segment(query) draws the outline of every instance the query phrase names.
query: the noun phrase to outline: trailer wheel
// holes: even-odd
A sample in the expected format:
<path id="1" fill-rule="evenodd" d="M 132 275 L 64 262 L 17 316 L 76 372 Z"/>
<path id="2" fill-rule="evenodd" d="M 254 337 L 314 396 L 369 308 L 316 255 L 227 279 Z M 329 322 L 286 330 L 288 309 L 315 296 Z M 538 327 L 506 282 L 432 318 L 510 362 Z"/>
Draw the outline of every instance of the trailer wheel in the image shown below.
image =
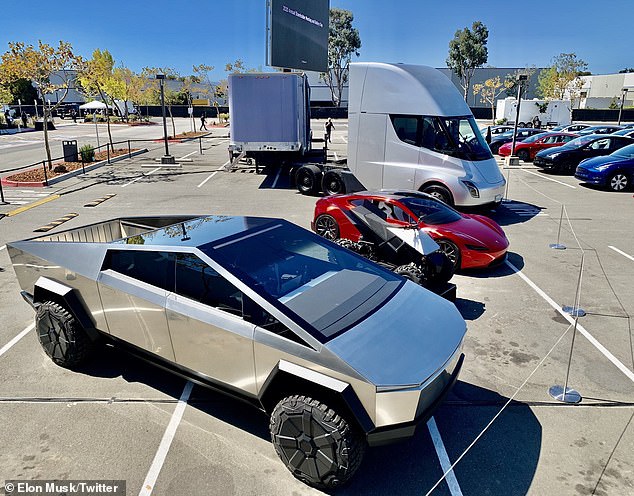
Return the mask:
<path id="1" fill-rule="evenodd" d="M 311 486 L 322 489 L 333 489 L 348 482 L 362 462 L 366 446 L 363 438 L 351 424 L 331 406 L 306 396 L 294 395 L 282 399 L 275 407 L 270 418 L 270 430 L 272 442 L 279 457 L 295 477 Z"/>
<path id="2" fill-rule="evenodd" d="M 326 195 L 344 194 L 346 191 L 345 185 L 342 179 L 340 174 L 335 171 L 328 171 L 324 174 L 322 184 L 322 188 Z"/>
<path id="3" fill-rule="evenodd" d="M 54 363 L 66 368 L 74 368 L 86 360 L 93 348 L 93 343 L 75 318 L 66 308 L 52 301 L 47 301 L 38 307 L 36 315 L 36 328 L 41 346 Z"/>
<path id="4" fill-rule="evenodd" d="M 300 193 L 308 195 L 314 195 L 318 193 L 321 182 L 322 171 L 316 166 L 312 165 L 304 165 L 297 170 L 295 177 L 297 188 Z"/>

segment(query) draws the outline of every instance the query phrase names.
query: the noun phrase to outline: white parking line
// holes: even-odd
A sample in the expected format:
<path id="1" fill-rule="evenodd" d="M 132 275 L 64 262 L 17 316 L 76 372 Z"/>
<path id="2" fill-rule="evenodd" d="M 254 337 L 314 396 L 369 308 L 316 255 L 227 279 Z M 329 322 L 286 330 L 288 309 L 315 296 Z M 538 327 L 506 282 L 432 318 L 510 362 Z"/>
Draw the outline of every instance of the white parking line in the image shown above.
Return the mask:
<path id="1" fill-rule="evenodd" d="M 634 383 L 634 373 L 629 369 L 620 361 L 579 323 L 577 323 L 577 329 L 586 339 L 624 374 Z M 507 260 L 506 265 L 525 281 L 528 285 L 552 307 L 570 323 L 574 324 L 575 320 L 572 316 L 562 310 L 561 306 L 559 305 L 531 280 L 516 267 L 512 263 Z"/>
<path id="2" fill-rule="evenodd" d="M 279 168 L 273 183 L 271 187 L 273 189 L 275 188 L 280 177 L 281 173 L 281 167 Z"/>
<path id="3" fill-rule="evenodd" d="M 427 426 L 430 434 L 438 457 L 440 462 L 443 473 L 447 473 L 445 478 L 452 496 L 462 496 L 462 493 L 454 472 L 451 468 L 451 464 L 443 442 L 433 416 L 427 421 Z"/>
<path id="4" fill-rule="evenodd" d="M 572 189 L 576 189 L 576 187 L 563 182 L 535 172 L 524 169 L 518 169 L 521 170 L 527 173 L 534 175 L 541 178 L 546 179 L 559 184 L 563 185 Z"/>
<path id="5" fill-rule="evenodd" d="M 347 145 L 348 141 L 347 138 L 346 138 L 342 136 L 339 137 L 345 142 L 343 143 L 346 143 Z"/>
<path id="6" fill-rule="evenodd" d="M 143 483 L 139 496 L 147 496 L 151 495 L 163 465 L 172 442 L 183 415 L 193 387 L 193 383 L 188 381 L 185 386 L 177 405 L 173 413 L 150 468 Z"/>
<path id="7" fill-rule="evenodd" d="M 0 251 L 1 251 L 5 249 L 6 249 L 6 245 L 2 245 L 4 246 L 0 247 Z"/>
<path id="8" fill-rule="evenodd" d="M 338 161 L 339 160 L 338 156 L 336 152 L 334 152 L 335 161 Z"/>
<path id="9" fill-rule="evenodd" d="M 33 330 L 35 326 L 34 322 L 22 331 L 4 346 L 0 350 L 0 357 L 5 353 L 25 336 L 32 330 Z"/>
<path id="10" fill-rule="evenodd" d="M 634 261 L 634 257 L 628 254 L 613 246 L 608 246 L 608 248 L 609 248 L 620 254 L 633 261 Z"/>
<path id="11" fill-rule="evenodd" d="M 122 185 L 121 187 L 125 187 L 137 181 L 145 176 L 148 176 L 161 169 L 161 167 L 158 167 L 146 173 L 144 173 L 140 176 L 134 179 L 127 183 Z"/>
<path id="12" fill-rule="evenodd" d="M 180 158 L 181 160 L 187 158 L 192 155 L 199 152 L 198 150 L 195 150 L 191 152 Z"/>
<path id="13" fill-rule="evenodd" d="M 230 161 L 226 161 L 222 166 L 217 169 L 212 173 L 196 187 L 200 188 L 201 187 L 212 178 L 221 170 L 227 165 L 231 162 Z"/>

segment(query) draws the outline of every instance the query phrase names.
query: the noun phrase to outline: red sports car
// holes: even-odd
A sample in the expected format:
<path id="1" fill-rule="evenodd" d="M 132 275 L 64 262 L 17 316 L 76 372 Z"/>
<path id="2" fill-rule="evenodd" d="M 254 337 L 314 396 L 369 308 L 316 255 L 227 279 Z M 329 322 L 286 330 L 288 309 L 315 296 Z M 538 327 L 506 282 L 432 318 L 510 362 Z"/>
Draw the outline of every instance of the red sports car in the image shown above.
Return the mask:
<path id="1" fill-rule="evenodd" d="M 310 226 L 316 233 L 328 239 L 344 238 L 359 242 L 360 234 L 343 212 L 355 206 L 367 206 L 374 211 L 379 210 L 385 214 L 385 220 L 390 223 L 402 226 L 417 225 L 434 239 L 454 265 L 456 270 L 461 269 L 488 267 L 504 261 L 509 243 L 501 227 L 494 221 L 485 216 L 460 213 L 430 195 L 418 192 L 381 191 L 379 192 L 363 192 L 325 197 L 318 200 L 315 207 L 314 219 Z"/>
<path id="2" fill-rule="evenodd" d="M 535 157 L 536 153 L 543 149 L 562 146 L 580 135 L 571 133 L 552 132 L 544 132 L 527 138 L 522 141 L 516 141 L 515 152 L 521 161 L 532 161 Z M 511 154 L 512 143 L 506 143 L 500 147 L 498 152 L 500 156 L 507 156 Z"/>

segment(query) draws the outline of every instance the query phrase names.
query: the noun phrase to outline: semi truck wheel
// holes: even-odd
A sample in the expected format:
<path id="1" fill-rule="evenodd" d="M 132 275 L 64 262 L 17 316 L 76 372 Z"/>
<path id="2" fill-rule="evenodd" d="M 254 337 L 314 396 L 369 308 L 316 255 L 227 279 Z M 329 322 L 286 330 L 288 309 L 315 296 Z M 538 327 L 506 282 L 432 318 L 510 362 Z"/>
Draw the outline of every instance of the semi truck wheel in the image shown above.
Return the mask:
<path id="1" fill-rule="evenodd" d="M 282 399 L 273 410 L 270 420 L 270 430 L 272 442 L 279 457 L 295 477 L 309 485 L 322 489 L 333 489 L 346 483 L 353 475 L 360 465 L 365 452 L 366 442 L 343 416 L 332 407 L 307 396 L 294 395 Z"/>
<path id="2" fill-rule="evenodd" d="M 340 174 L 334 171 L 328 171 L 324 174 L 322 184 L 322 188 L 325 194 L 328 195 L 344 194 L 346 191 L 345 185 L 342 179 Z"/>
<path id="3" fill-rule="evenodd" d="M 93 343 L 72 314 L 66 308 L 52 301 L 47 301 L 38 307 L 36 315 L 36 328 L 40 343 L 47 355 L 57 364 L 63 367 L 70 368 L 76 367 L 86 360 L 93 348 Z"/>
<path id="4" fill-rule="evenodd" d="M 435 184 L 430 185 L 426 186 L 422 189 L 422 192 L 426 193 L 442 201 L 448 205 L 453 206 L 453 198 L 451 192 L 445 187 L 441 185 Z"/>
<path id="5" fill-rule="evenodd" d="M 318 194 L 321 183 L 322 172 L 317 166 L 311 165 L 304 165 L 297 170 L 295 177 L 297 189 L 300 193 L 308 195 L 313 195 Z"/>

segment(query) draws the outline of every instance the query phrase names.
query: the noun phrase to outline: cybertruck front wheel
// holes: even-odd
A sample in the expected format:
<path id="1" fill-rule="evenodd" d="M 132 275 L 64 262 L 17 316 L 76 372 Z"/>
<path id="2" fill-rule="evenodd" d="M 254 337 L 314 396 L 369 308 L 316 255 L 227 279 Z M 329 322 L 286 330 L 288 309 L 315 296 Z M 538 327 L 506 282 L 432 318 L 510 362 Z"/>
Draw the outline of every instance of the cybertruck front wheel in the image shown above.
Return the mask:
<path id="1" fill-rule="evenodd" d="M 270 420 L 270 429 L 272 442 L 278 455 L 295 477 L 307 484 L 320 489 L 332 489 L 348 482 L 360 465 L 364 455 L 366 446 L 365 441 L 352 425 L 345 420 L 336 410 L 321 402 L 306 396 L 294 395 L 282 399 L 273 410 Z"/>
<path id="2" fill-rule="evenodd" d="M 66 368 L 73 368 L 84 362 L 92 350 L 93 344 L 89 337 L 76 319 L 67 309 L 55 302 L 47 301 L 38 307 L 36 315 L 36 329 L 40 343 L 47 355 L 57 364 Z"/>

